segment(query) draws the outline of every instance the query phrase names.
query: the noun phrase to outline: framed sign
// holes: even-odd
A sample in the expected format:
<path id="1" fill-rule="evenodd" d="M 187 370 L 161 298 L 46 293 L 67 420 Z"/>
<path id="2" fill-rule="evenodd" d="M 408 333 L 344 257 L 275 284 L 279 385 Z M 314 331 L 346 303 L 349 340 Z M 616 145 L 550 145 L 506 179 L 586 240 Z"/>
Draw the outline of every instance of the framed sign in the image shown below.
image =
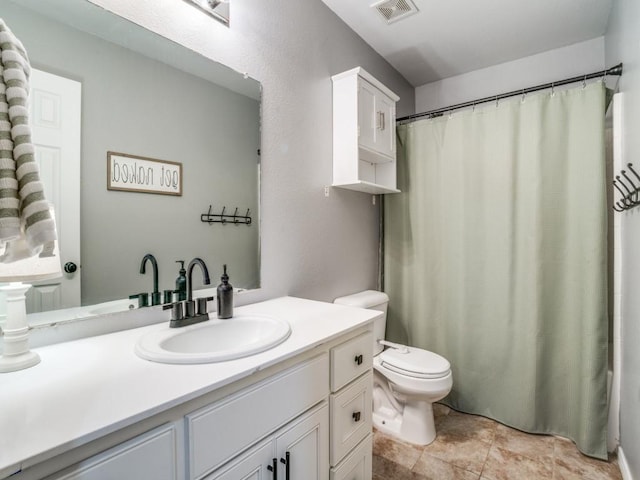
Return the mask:
<path id="1" fill-rule="evenodd" d="M 111 190 L 182 196 L 182 163 L 174 162 L 108 151 L 107 156 L 107 189 Z"/>

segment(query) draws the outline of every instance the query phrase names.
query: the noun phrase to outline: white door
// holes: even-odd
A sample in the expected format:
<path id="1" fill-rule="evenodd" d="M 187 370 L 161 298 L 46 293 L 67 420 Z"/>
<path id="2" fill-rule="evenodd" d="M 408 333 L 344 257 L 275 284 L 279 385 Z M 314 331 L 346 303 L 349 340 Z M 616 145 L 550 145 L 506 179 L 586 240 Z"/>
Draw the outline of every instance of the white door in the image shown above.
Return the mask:
<path id="1" fill-rule="evenodd" d="M 27 312 L 31 313 L 80 306 L 80 164 L 81 122 L 81 83 L 56 75 L 33 69 L 30 79 L 30 121 L 32 129 L 32 139 L 47 200 L 53 204 L 55 211 L 61 263 L 64 270 L 65 264 L 75 264 L 76 272 L 63 273 L 62 278 L 34 284 L 27 294 Z M 66 270 L 73 270 L 73 265 L 68 265 Z"/>

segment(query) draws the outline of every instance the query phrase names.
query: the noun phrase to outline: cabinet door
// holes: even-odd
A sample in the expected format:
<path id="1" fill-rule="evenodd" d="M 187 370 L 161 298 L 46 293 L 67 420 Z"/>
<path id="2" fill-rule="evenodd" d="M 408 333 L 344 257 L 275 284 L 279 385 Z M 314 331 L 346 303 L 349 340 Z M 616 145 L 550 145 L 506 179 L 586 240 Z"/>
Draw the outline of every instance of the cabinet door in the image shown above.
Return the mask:
<path id="1" fill-rule="evenodd" d="M 376 150 L 376 131 L 375 114 L 376 104 L 375 100 L 378 90 L 367 82 L 359 78 L 358 87 L 358 129 L 359 137 L 358 141 L 360 146 L 371 150 Z"/>
<path id="2" fill-rule="evenodd" d="M 372 477 L 372 434 L 369 434 L 340 464 L 339 466 L 331 469 L 330 480 L 370 480 Z"/>
<path id="3" fill-rule="evenodd" d="M 395 157 L 395 103 L 389 98 L 381 92 L 378 92 L 375 101 L 376 133 L 376 150 L 385 155 Z"/>
<path id="4" fill-rule="evenodd" d="M 306 415 L 300 420 L 287 427 L 275 437 L 279 469 L 277 479 L 282 480 L 326 480 L 329 474 L 328 467 L 329 463 L 328 450 L 328 408 L 326 404 Z"/>
<path id="5" fill-rule="evenodd" d="M 206 480 L 272 480 L 275 478 L 273 472 L 273 442 L 270 440 L 242 455 L 227 468 L 222 468 L 210 476 L 206 477 Z"/>

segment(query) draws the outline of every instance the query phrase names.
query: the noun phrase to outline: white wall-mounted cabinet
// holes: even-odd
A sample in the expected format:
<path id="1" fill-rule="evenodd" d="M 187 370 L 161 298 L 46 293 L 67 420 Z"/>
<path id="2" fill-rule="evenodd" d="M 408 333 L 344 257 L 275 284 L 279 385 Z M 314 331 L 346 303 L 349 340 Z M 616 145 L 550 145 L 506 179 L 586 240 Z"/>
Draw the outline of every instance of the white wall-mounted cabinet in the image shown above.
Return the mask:
<path id="1" fill-rule="evenodd" d="M 357 68 L 332 76 L 333 88 L 333 186 L 375 194 L 400 192 L 396 187 L 396 112 L 396 103 L 400 98 L 363 69 Z"/>

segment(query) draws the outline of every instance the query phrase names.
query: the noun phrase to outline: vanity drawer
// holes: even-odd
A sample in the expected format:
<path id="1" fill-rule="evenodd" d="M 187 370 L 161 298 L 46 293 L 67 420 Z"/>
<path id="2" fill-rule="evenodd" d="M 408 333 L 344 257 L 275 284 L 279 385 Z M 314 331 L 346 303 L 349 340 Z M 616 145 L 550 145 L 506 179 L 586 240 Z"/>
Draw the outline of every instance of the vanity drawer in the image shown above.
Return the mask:
<path id="1" fill-rule="evenodd" d="M 372 368 L 373 344 L 373 337 L 371 332 L 367 332 L 331 349 L 331 391 L 336 392 L 351 381 Z"/>
<path id="2" fill-rule="evenodd" d="M 370 480 L 372 477 L 372 457 L 373 435 L 371 432 L 337 467 L 331 468 L 330 475 L 330 480 Z"/>
<path id="3" fill-rule="evenodd" d="M 351 384 L 339 393 L 330 395 L 331 438 L 330 451 L 330 459 L 331 465 L 337 465 L 348 451 L 354 448 L 359 442 L 372 432 L 372 384 L 373 374 L 370 372 Z"/>
<path id="4" fill-rule="evenodd" d="M 45 480 L 93 480 L 116 479 L 139 479 L 152 478 L 156 480 L 174 480 L 178 479 L 177 451 L 179 447 L 177 430 L 175 424 L 169 424 L 157 428 L 83 461 L 77 465 L 49 477 Z"/>
<path id="5" fill-rule="evenodd" d="M 329 375 L 328 357 L 325 353 L 319 356 L 295 366 L 277 375 L 186 416 L 189 468 L 189 478 L 196 479 L 210 472 L 259 440 L 326 398 L 328 393 Z"/>

